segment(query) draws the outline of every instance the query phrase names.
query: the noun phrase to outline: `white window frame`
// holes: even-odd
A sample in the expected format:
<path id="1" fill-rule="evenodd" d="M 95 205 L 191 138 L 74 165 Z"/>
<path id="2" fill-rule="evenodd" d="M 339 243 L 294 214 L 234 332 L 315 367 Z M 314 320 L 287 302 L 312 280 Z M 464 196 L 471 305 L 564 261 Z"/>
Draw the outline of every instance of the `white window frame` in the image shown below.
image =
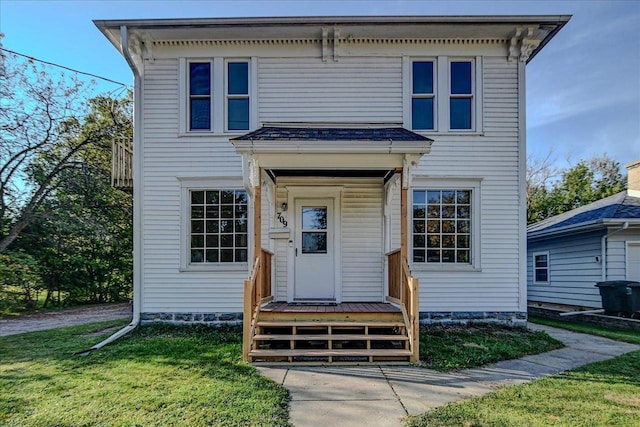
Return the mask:
<path id="1" fill-rule="evenodd" d="M 214 108 L 213 101 L 215 97 L 214 86 L 214 77 L 215 73 L 213 61 L 204 59 L 202 60 L 198 60 L 194 59 L 187 62 L 186 65 L 186 72 L 182 75 L 186 75 L 186 91 L 185 89 L 186 97 L 186 116 L 184 126 L 185 126 L 185 130 L 191 133 L 209 133 L 213 131 L 214 121 Z M 191 83 L 190 82 L 191 75 L 190 70 L 190 66 L 194 63 L 208 63 L 210 67 L 210 92 L 208 96 L 211 105 L 210 106 L 209 129 L 191 129 L 191 102 L 192 96 L 190 92 Z M 202 98 L 205 96 L 196 96 Z"/>
<path id="2" fill-rule="evenodd" d="M 418 176 L 414 176 L 413 180 L 413 184 L 409 191 L 408 204 L 408 227 L 410 231 L 408 234 L 408 260 L 413 271 L 481 271 L 481 232 L 480 228 L 481 220 L 481 201 L 482 179 L 470 179 L 466 178 L 460 179 L 451 178 L 447 179 L 428 179 Z M 472 241 L 470 246 L 471 254 L 471 259 L 470 263 L 429 263 L 425 262 L 413 263 L 413 190 L 425 191 L 432 190 L 471 190 L 471 230 L 470 237 Z"/>
<path id="3" fill-rule="evenodd" d="M 188 272 L 209 271 L 241 271 L 246 272 L 249 268 L 249 262 L 243 262 L 225 263 L 221 262 L 215 263 L 191 263 L 190 259 L 191 245 L 191 223 L 190 219 L 191 211 L 191 191 L 222 190 L 241 190 L 246 191 L 243 185 L 241 178 L 223 177 L 217 178 L 205 178 L 179 177 L 181 200 L 180 265 L 180 271 Z M 253 213 L 254 207 L 249 193 L 247 192 L 248 201 L 247 208 L 247 260 L 253 259 Z"/>
<path id="4" fill-rule="evenodd" d="M 541 251 L 532 253 L 532 280 L 533 284 L 539 284 L 550 285 L 550 255 L 549 251 Z M 547 281 L 538 281 L 537 278 L 536 272 L 538 268 L 536 266 L 536 256 L 546 256 L 547 264 L 546 268 L 547 272 Z"/>
<path id="5" fill-rule="evenodd" d="M 433 133 L 446 134 L 479 135 L 483 134 L 483 58 L 479 56 L 472 57 L 466 56 L 439 56 L 435 57 L 409 56 L 404 56 L 402 64 L 403 82 L 403 122 L 405 127 L 414 131 L 427 134 Z M 472 62 L 472 106 L 471 129 L 450 129 L 450 66 L 450 62 Z M 424 61 L 432 61 L 434 65 L 434 130 L 413 129 L 412 116 L 413 82 L 412 63 Z"/>
<path id="6" fill-rule="evenodd" d="M 251 125 L 252 121 L 251 103 L 252 83 L 252 68 L 250 59 L 242 58 L 237 59 L 235 58 L 225 58 L 224 63 L 224 130 L 228 133 L 247 133 L 252 127 Z M 228 107 L 230 99 L 248 99 L 249 103 L 249 108 L 248 129 L 238 130 L 229 130 L 229 118 Z M 246 63 L 248 68 L 247 73 L 247 94 L 228 94 L 229 83 L 228 66 L 231 63 Z"/>
<path id="7" fill-rule="evenodd" d="M 258 127 L 258 77 L 257 73 L 258 67 L 258 57 L 244 58 L 239 58 L 215 56 L 204 58 L 191 57 L 187 58 L 180 58 L 178 62 L 179 84 L 178 92 L 179 98 L 179 117 L 178 136 L 185 137 L 212 136 L 221 135 L 242 135 Z M 244 62 L 249 62 L 249 130 L 237 130 L 229 131 L 227 125 L 226 70 L 227 62 Z M 190 130 L 189 103 L 189 66 L 191 62 L 196 63 L 211 62 L 211 85 L 211 130 Z"/>
<path id="8" fill-rule="evenodd" d="M 429 58 L 412 58 L 409 67 L 410 80 L 409 85 L 410 94 L 409 107 L 409 119 L 411 122 L 411 129 L 413 129 L 413 99 L 433 99 L 433 129 L 415 129 L 416 131 L 429 132 L 436 132 L 438 129 L 438 64 L 437 58 L 431 57 Z M 433 65 L 433 83 L 432 81 L 433 90 L 431 94 L 415 94 L 413 91 L 413 64 L 417 62 L 431 62 Z"/>
<path id="9" fill-rule="evenodd" d="M 448 100 L 446 107 L 448 111 L 448 119 L 447 128 L 452 132 L 473 132 L 475 128 L 476 117 L 475 94 L 477 90 L 476 85 L 477 85 L 475 77 L 476 76 L 475 65 L 475 60 L 470 58 L 448 58 L 447 71 L 448 82 L 447 86 Z M 453 63 L 470 63 L 471 71 L 471 94 L 455 94 L 451 93 L 451 68 Z M 452 99 L 470 99 L 471 109 L 470 128 L 462 129 L 451 129 L 451 109 L 450 104 Z"/>

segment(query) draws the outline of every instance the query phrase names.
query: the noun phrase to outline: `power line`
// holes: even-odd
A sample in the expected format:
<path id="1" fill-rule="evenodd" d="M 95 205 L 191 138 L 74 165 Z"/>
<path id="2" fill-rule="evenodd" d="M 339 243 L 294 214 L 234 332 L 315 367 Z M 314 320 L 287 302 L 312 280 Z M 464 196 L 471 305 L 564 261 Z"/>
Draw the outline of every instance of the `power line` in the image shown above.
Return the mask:
<path id="1" fill-rule="evenodd" d="M 123 86 L 131 86 L 131 85 L 123 83 L 104 77 L 94 74 L 82 71 L 65 66 L 56 63 L 50 62 L 33 57 L 10 50 L 0 46 L 0 50 L 8 52 L 12 54 L 26 58 L 30 60 L 61 68 L 76 73 L 96 78 L 116 84 Z"/>

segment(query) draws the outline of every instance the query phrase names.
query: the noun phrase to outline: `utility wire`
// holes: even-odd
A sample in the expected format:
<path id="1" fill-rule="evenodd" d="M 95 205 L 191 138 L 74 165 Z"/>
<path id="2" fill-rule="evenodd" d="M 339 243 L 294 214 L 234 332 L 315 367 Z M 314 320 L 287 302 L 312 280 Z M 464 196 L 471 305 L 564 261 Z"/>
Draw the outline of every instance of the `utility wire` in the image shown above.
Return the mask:
<path id="1" fill-rule="evenodd" d="M 61 68 L 76 73 L 96 78 L 120 85 L 122 86 L 131 87 L 131 85 L 122 83 L 111 79 L 94 74 L 82 71 L 65 66 L 59 64 L 46 61 L 33 57 L 10 50 L 2 47 L 0 47 L 0 50 L 8 52 L 12 54 L 20 56 L 28 59 L 34 61 Z"/>

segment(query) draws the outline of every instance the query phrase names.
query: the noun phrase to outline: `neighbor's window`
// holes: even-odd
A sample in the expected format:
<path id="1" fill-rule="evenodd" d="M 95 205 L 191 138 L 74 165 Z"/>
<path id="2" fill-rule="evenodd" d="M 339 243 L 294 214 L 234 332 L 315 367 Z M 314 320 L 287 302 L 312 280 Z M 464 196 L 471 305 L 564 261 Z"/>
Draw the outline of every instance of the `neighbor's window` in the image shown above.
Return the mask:
<path id="1" fill-rule="evenodd" d="M 435 189 L 433 190 L 413 190 L 413 209 L 412 213 L 413 229 L 413 262 L 417 263 L 438 264 L 471 264 L 471 244 L 472 226 L 471 211 L 472 189 Z"/>
<path id="2" fill-rule="evenodd" d="M 249 130 L 249 66 L 248 62 L 227 62 L 227 90 L 226 94 L 227 100 L 227 130 Z"/>
<path id="3" fill-rule="evenodd" d="M 473 84 L 472 86 L 473 65 L 471 61 L 456 61 L 450 63 L 450 129 L 455 130 L 472 130 Z"/>
<path id="4" fill-rule="evenodd" d="M 200 63 L 198 62 L 191 62 L 189 66 L 189 130 L 211 130 L 211 94 L 211 63 L 207 62 Z"/>
<path id="5" fill-rule="evenodd" d="M 230 263 L 247 262 L 248 252 L 248 200 L 246 192 L 242 190 L 190 190 L 190 260 L 191 264 L 206 263 Z"/>
<path id="6" fill-rule="evenodd" d="M 544 252 L 542 253 L 533 253 L 534 279 L 534 283 L 542 283 L 549 284 L 549 252 Z"/>
<path id="7" fill-rule="evenodd" d="M 434 61 L 414 61 L 412 64 L 412 128 L 416 130 L 433 130 L 435 121 L 434 117 L 435 107 L 434 75 Z"/>

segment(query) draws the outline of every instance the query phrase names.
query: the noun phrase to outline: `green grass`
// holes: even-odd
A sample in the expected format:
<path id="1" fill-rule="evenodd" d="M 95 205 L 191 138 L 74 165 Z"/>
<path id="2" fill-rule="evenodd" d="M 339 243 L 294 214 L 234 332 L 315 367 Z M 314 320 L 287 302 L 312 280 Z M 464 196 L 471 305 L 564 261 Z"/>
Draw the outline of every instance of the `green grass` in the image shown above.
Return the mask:
<path id="1" fill-rule="evenodd" d="M 529 321 L 536 323 L 554 327 L 562 328 L 576 332 L 584 333 L 601 336 L 607 338 L 620 341 L 624 341 L 640 345 L 640 332 L 606 328 L 598 326 L 544 318 L 534 317 L 529 317 Z"/>
<path id="2" fill-rule="evenodd" d="M 527 355 L 540 353 L 563 347 L 562 343 L 552 338 L 544 332 L 538 331 L 534 332 L 523 328 L 512 328 L 500 326 L 481 325 L 483 326 L 438 326 L 422 327 L 420 333 L 420 359 L 424 367 L 441 371 L 451 371 L 480 366 L 505 360 L 518 358 Z"/>
<path id="3" fill-rule="evenodd" d="M 520 386 L 506 387 L 485 396 L 447 405 L 418 416 L 408 417 L 405 422 L 407 427 L 433 426 L 533 426 L 640 426 L 640 351 L 635 351 L 610 360 L 592 364 L 554 376 L 541 379 Z M 600 335 L 640 344 L 640 333 L 616 330 L 558 321 L 553 321 L 553 326 L 560 326 L 581 332 L 596 332 Z"/>
<path id="4" fill-rule="evenodd" d="M 237 328 L 150 326 L 139 327 L 127 336 L 86 357 L 72 355 L 76 351 L 84 349 L 104 339 L 109 333 L 87 336 L 127 322 L 111 321 L 76 327 L 24 334 L 0 338 L 0 426 L 155 426 L 165 425 L 198 426 L 288 426 L 288 393 L 283 387 L 259 375 L 253 367 L 241 361 L 241 331 Z"/>

